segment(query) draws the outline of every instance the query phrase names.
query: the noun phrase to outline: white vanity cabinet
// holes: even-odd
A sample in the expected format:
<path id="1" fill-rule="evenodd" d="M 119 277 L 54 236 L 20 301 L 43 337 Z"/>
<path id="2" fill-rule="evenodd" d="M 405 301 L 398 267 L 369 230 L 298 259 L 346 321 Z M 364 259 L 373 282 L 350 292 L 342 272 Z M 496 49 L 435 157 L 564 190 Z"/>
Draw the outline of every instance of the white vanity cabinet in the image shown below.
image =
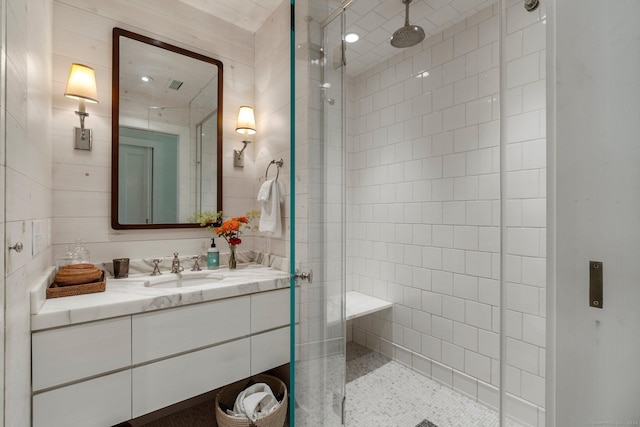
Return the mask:
<path id="1" fill-rule="evenodd" d="M 201 348 L 250 334 L 250 295 L 234 298 L 191 305 L 136 315 L 132 318 L 132 361 L 134 365 Z"/>
<path id="2" fill-rule="evenodd" d="M 269 292 L 254 294 L 251 297 L 251 375 L 257 374 L 289 362 L 290 358 L 290 327 L 290 292 L 288 288 Z"/>
<path id="3" fill-rule="evenodd" d="M 129 369 L 44 392 L 33 397 L 33 427 L 67 427 L 71 426 L 98 427 L 111 426 L 131 418 L 131 374 Z"/>
<path id="4" fill-rule="evenodd" d="M 33 390 L 33 427 L 48 427 L 78 425 L 89 426 L 109 426 L 137 417 L 289 362 L 289 288 L 193 304 L 34 332 L 32 336 Z"/>
<path id="5" fill-rule="evenodd" d="M 249 338 L 244 338 L 149 364 L 133 368 L 132 375 L 133 386 L 132 409 L 134 418 L 223 386 L 250 376 L 250 353 Z"/>
<path id="6" fill-rule="evenodd" d="M 250 376 L 250 346 L 248 337 L 250 333 L 250 295 L 224 300 L 204 303 L 133 316 L 133 418 Z"/>
<path id="7" fill-rule="evenodd" d="M 131 374 L 129 369 L 131 362 L 131 317 L 129 316 L 32 333 L 32 386 L 34 392 L 43 391 L 33 397 L 33 426 L 44 426 L 51 427 L 77 425 L 90 426 L 99 426 L 112 425 L 130 417 Z"/>

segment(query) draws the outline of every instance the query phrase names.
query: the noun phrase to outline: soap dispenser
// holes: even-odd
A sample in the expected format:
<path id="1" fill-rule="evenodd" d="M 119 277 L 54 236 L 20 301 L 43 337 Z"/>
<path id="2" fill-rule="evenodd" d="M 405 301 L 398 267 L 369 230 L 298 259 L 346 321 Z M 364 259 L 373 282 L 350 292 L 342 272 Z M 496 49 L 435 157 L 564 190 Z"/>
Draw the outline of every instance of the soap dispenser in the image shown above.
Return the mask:
<path id="1" fill-rule="evenodd" d="M 208 269 L 217 269 L 219 266 L 219 251 L 216 246 L 215 244 L 215 240 L 213 237 L 212 240 L 211 246 L 207 251 L 207 265 Z"/>

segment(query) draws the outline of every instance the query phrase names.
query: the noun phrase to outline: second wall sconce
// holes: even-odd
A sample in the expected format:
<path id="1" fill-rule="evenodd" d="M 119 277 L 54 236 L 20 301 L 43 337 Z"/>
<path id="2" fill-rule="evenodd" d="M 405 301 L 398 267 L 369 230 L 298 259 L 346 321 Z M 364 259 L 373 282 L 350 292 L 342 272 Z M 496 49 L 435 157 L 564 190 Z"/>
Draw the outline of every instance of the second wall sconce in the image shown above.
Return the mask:
<path id="1" fill-rule="evenodd" d="M 84 124 L 85 118 L 89 115 L 86 111 L 86 102 L 94 103 L 98 103 L 96 82 L 94 70 L 90 67 L 76 63 L 72 63 L 64 95 L 69 98 L 75 99 L 79 101 L 78 111 L 74 112 L 80 117 L 80 128 L 75 127 L 74 149 L 92 150 L 92 133 L 91 129 L 85 129 Z"/>
<path id="2" fill-rule="evenodd" d="M 236 128 L 236 132 L 246 136 L 256 134 L 256 128 L 253 108 L 249 106 L 241 106 L 239 110 Z M 244 167 L 244 152 L 247 146 L 251 141 L 245 139 L 242 141 L 244 145 L 240 151 L 234 149 L 234 167 Z"/>

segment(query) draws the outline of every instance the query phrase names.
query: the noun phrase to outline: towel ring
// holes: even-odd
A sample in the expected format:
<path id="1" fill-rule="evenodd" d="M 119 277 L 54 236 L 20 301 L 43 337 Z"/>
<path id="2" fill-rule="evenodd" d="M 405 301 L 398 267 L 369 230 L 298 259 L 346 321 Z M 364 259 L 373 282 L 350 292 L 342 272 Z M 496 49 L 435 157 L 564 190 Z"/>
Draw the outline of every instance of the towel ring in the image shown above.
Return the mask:
<path id="1" fill-rule="evenodd" d="M 277 174 L 275 180 L 277 181 L 279 174 L 280 169 L 283 165 L 283 159 L 279 159 L 281 160 L 272 160 L 268 165 L 265 174 L 265 181 L 267 180 L 268 176 L 268 172 L 271 165 L 274 164 L 277 166 Z"/>

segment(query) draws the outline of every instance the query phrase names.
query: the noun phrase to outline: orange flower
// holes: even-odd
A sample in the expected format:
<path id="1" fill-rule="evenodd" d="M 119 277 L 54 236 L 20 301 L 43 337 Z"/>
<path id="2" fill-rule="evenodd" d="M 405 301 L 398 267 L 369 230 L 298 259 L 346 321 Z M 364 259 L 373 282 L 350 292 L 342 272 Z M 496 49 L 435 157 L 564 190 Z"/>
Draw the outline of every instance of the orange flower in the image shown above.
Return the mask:
<path id="1" fill-rule="evenodd" d="M 218 237 L 222 237 L 231 245 L 235 246 L 241 243 L 240 237 L 244 231 L 255 231 L 257 227 L 250 224 L 259 217 L 259 212 L 255 211 L 249 211 L 246 215 L 230 218 L 221 223 L 219 222 L 222 218 L 222 212 L 213 213 L 206 211 L 196 216 L 202 227 L 206 227 L 214 232 Z"/>

